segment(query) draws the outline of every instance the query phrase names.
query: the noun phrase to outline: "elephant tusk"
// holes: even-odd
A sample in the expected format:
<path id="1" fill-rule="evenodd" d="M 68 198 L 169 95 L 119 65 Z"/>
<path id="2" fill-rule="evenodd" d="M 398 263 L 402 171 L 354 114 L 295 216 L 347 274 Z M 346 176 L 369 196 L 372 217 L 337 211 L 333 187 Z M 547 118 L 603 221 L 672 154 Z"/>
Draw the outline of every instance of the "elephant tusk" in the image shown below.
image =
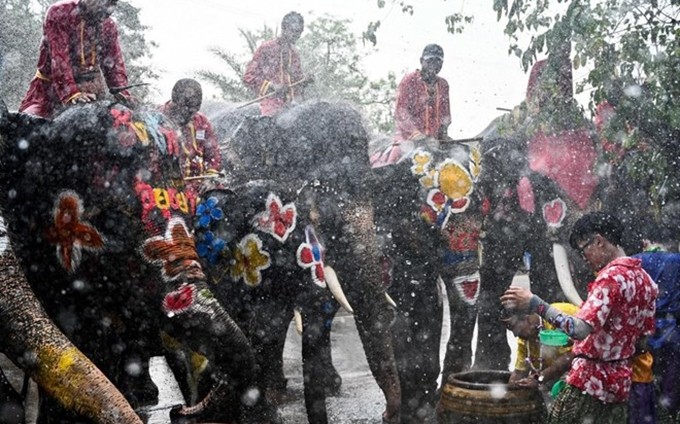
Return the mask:
<path id="1" fill-rule="evenodd" d="M 337 275 L 331 266 L 324 266 L 324 274 L 326 278 L 326 282 L 329 289 L 334 297 L 347 312 L 353 314 L 353 310 L 348 302 L 346 297 L 343 291 L 337 276 Z"/>
<path id="2" fill-rule="evenodd" d="M 553 256 L 557 275 L 560 286 L 565 295 L 570 302 L 576 305 L 581 305 L 583 302 L 574 285 L 569 266 L 566 250 L 563 246 L 557 243 L 553 243 Z"/>
<path id="3" fill-rule="evenodd" d="M 395 301 L 390 297 L 388 293 L 385 293 L 385 296 L 387 303 L 395 308 L 397 308 L 397 305 Z"/>
<path id="4" fill-rule="evenodd" d="M 301 313 L 299 309 L 295 308 L 294 310 L 294 314 L 295 328 L 298 334 L 301 335 L 303 334 L 303 326 L 302 317 Z"/>

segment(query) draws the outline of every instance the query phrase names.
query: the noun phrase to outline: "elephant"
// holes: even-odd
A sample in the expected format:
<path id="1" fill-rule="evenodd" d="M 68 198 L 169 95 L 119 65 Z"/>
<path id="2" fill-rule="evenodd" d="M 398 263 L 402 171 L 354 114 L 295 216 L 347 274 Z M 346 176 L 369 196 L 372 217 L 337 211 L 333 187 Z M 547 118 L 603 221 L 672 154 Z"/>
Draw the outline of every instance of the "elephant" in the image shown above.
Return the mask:
<path id="1" fill-rule="evenodd" d="M 388 292 L 397 305 L 397 318 L 393 327 L 393 335 L 402 391 L 402 422 L 422 422 L 424 417 L 432 416 L 437 396 L 437 380 L 440 374 L 440 346 L 443 314 L 442 289 L 437 280 L 443 281 L 449 305 L 451 330 L 443 366 L 444 381 L 448 374 L 469 369 L 472 356 L 472 339 L 477 312 L 476 302 L 479 291 L 478 242 L 484 206 L 476 190 L 481 158 L 475 146 L 462 143 L 440 143 L 432 138 L 423 140 L 402 142 L 396 162 L 373 168 L 376 181 L 373 194 L 376 201 L 376 219 L 385 261 L 386 277 L 390 282 Z"/>
<path id="2" fill-rule="evenodd" d="M 79 350 L 73 345 L 51 320 L 32 291 L 4 232 L 4 226 L 0 224 L 0 286 L 0 335 L 3 341 L 2 352 L 23 369 L 46 391 L 59 399 L 65 407 L 75 410 L 97 423 L 142 423 L 126 399 L 102 372 Z M 22 398 L 5 381 L 2 400 L 0 398 L 0 422 L 23 423 L 25 418 Z"/>
<path id="3" fill-rule="evenodd" d="M 179 416 L 198 416 L 215 420 L 249 422 L 277 422 L 276 412 L 256 385 L 255 358 L 247 338 L 209 290 L 190 226 L 198 195 L 183 182 L 179 166 L 180 144 L 174 124 L 158 112 L 150 109 L 131 110 L 117 103 L 98 102 L 69 108 L 52 121 L 43 121 L 24 114 L 9 113 L 3 105 L 0 111 L 0 130 L 3 140 L 0 202 L 7 222 L 11 242 L 33 294 L 43 306 L 47 315 L 79 350 L 97 366 L 134 407 L 156 401 L 157 392 L 148 375 L 148 356 L 158 354 L 161 330 L 212 360 L 218 379 L 201 408 L 181 408 L 173 413 Z M 70 403 L 72 387 L 49 392 L 40 402 L 41 422 L 105 422 L 109 407 L 94 411 Z M 100 385 L 95 374 L 85 374 L 80 387 Z M 27 334 L 40 333 L 47 324 L 38 319 L 29 326 Z M 50 356 L 38 359 L 38 366 L 61 357 L 59 348 Z M 10 349 L 21 349 L 23 341 L 18 339 Z M 18 321 L 23 318 L 13 311 L 9 320 Z M 68 357 L 60 360 L 59 366 L 68 367 Z"/>
<path id="4" fill-rule="evenodd" d="M 225 167 L 230 174 L 228 187 L 206 193 L 195 221 L 199 252 L 204 255 L 209 280 L 214 282 L 215 292 L 246 330 L 257 353 L 261 369 L 262 387 L 285 388 L 281 360 L 286 330 L 297 310 L 301 319 L 305 402 L 310 423 L 327 423 L 325 395 L 339 384 L 339 377 L 332 368 L 329 335 L 332 317 L 340 306 L 323 287 L 335 287 L 335 281 L 340 279 L 347 301 L 346 308 L 352 309 L 370 368 L 386 399 L 385 422 L 398 422 L 401 396 L 389 329 L 393 314 L 385 299 L 374 219 L 375 205 L 369 190 L 371 175 L 366 153 L 368 136 L 359 113 L 347 104 L 318 101 L 298 105 L 275 117 L 240 116 L 238 111 L 226 109 L 209 115 L 223 146 L 223 157 L 229 158 Z M 246 251 L 260 259 L 243 260 Z M 218 219 L 209 218 L 216 207 Z"/>

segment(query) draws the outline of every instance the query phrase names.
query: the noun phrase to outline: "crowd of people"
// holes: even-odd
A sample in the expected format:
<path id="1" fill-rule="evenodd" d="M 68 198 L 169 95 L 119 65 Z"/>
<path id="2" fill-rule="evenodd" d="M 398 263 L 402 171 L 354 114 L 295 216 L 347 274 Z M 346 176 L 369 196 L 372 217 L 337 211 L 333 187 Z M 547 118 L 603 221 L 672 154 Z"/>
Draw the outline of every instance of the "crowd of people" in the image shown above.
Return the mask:
<path id="1" fill-rule="evenodd" d="M 677 302 L 671 296 L 677 276 L 678 256 L 661 257 L 652 252 L 629 258 L 621 247 L 622 227 L 616 217 L 601 212 L 582 216 L 573 227 L 570 241 L 596 275 L 582 305 L 550 304 L 524 288 L 510 287 L 500 299 L 502 304 L 513 306 L 503 322 L 520 339 L 517 360 L 510 384 L 531 388 L 550 387 L 556 382 L 563 382 L 550 410 L 548 423 L 640 423 L 661 422 L 662 416 L 655 406 L 663 404 L 664 411 L 676 416 L 680 407 L 680 393 L 673 374 L 679 369 L 671 351 L 661 349 L 668 337 L 676 337 L 674 320 L 665 324 L 669 330 L 661 336 L 657 333 L 656 308 L 667 308 L 671 317 Z M 50 6 L 45 17 L 37 69 L 19 110 L 48 120 L 70 105 L 93 102 L 111 95 L 132 108 L 138 103 L 128 90 L 130 86 L 115 23 L 110 17 L 118 0 L 61 0 Z M 446 140 L 451 118 L 448 82 L 438 75 L 443 66 L 444 50 L 438 44 L 427 44 L 420 55 L 420 68 L 404 76 L 398 88 L 395 116 L 396 134 L 391 145 L 370 158 L 374 167 L 397 162 L 402 156 L 404 144 L 429 139 Z M 257 98 L 262 116 L 274 116 L 304 98 L 305 86 L 314 82 L 314 75 L 305 74 L 295 45 L 304 30 L 304 19 L 299 13 L 291 12 L 283 17 L 279 36 L 260 45 L 246 68 L 243 81 Z M 207 117 L 201 113 L 202 87 L 195 79 L 180 79 L 173 87 L 170 100 L 158 108 L 182 130 L 182 166 L 186 180 L 208 178 L 222 172 L 222 160 L 215 133 Z M 538 361 L 538 331 L 545 328 L 561 329 L 574 342 L 549 361 Z M 663 382 L 666 394 L 664 403 L 657 400 L 651 364 L 656 361 L 668 371 Z M 648 337 L 661 354 L 653 359 L 647 344 Z M 661 284 L 663 302 L 657 301 Z"/>

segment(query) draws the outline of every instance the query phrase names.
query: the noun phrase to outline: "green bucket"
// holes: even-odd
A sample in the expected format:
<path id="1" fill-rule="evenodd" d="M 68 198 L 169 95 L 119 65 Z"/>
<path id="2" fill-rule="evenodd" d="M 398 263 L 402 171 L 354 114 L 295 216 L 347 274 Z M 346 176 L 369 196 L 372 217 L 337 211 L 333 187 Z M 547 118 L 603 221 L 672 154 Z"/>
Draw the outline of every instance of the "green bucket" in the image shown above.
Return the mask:
<path id="1" fill-rule="evenodd" d="M 569 341 L 569 337 L 563 331 L 559 330 L 541 330 L 539 334 L 539 340 L 542 345 L 549 346 L 556 346 L 558 347 L 567 345 Z"/>

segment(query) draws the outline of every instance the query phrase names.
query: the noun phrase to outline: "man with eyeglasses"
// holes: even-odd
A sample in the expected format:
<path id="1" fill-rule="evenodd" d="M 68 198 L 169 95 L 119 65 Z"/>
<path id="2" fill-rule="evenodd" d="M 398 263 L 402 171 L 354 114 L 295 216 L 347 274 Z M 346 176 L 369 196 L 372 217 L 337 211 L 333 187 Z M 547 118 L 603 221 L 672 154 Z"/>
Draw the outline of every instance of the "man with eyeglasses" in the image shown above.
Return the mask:
<path id="1" fill-rule="evenodd" d="M 516 308 L 537 313 L 544 319 L 567 333 L 574 341 L 573 350 L 574 357 L 566 379 L 567 385 L 559 394 L 550 411 L 548 424 L 587 422 L 619 424 L 627 422 L 627 411 L 633 371 L 631 363 L 635 354 L 646 349 L 646 336 L 653 334 L 655 330 L 655 303 L 658 293 L 658 287 L 644 270 L 639 259 L 628 257 L 620 245 L 623 231 L 621 222 L 610 214 L 598 212 L 585 215 L 574 224 L 570 238 L 570 245 L 580 252 L 593 271 L 598 275 L 589 285 L 587 298 L 576 315 L 570 315 L 560 312 L 526 289 L 518 287 L 510 287 L 500 299 L 503 304 L 513 303 Z"/>
<path id="2" fill-rule="evenodd" d="M 19 111 L 45 118 L 50 118 L 64 106 L 81 103 L 87 103 L 103 98 L 108 90 L 119 89 L 129 86 L 126 68 L 119 44 L 117 26 L 111 16 L 118 0 L 61 0 L 48 7 L 43 26 L 43 35 L 40 46 L 37 71 L 20 106 Z M 127 90 L 116 91 L 115 96 L 121 101 L 134 104 Z"/>

